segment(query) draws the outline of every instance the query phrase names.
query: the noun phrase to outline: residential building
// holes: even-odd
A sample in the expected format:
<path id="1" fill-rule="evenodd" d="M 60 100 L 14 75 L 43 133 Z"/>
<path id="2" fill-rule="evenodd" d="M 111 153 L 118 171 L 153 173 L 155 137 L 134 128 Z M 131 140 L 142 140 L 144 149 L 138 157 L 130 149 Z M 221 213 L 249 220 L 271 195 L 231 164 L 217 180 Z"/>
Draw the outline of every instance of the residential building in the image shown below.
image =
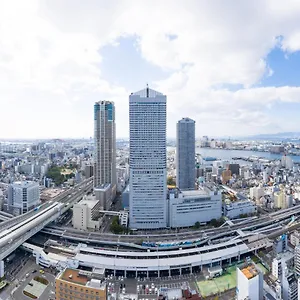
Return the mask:
<path id="1" fill-rule="evenodd" d="M 74 300 L 86 299 L 105 300 L 107 299 L 107 294 L 106 283 L 104 283 L 102 279 L 93 278 L 93 273 L 87 271 L 67 268 L 60 272 L 57 276 L 55 280 L 55 295 L 57 300 L 73 299 Z"/>
<path id="2" fill-rule="evenodd" d="M 250 198 L 257 201 L 258 200 L 263 196 L 264 196 L 264 188 L 262 187 L 253 187 L 251 188 L 250 189 Z"/>
<path id="3" fill-rule="evenodd" d="M 99 229 L 100 225 L 101 225 L 99 217 L 100 217 L 99 211 L 101 207 L 100 205 L 100 201 L 95 199 L 95 197 L 91 196 L 84 196 L 84 198 L 79 202 L 73 206 L 73 216 L 72 220 L 73 226 L 76 229 L 86 230 L 89 229 Z"/>
<path id="4" fill-rule="evenodd" d="M 177 187 L 181 190 L 195 190 L 195 121 L 189 118 L 183 118 L 182 120 L 178 121 L 177 126 L 176 152 L 176 183 Z"/>
<path id="5" fill-rule="evenodd" d="M 194 226 L 196 222 L 205 223 L 210 221 L 213 219 L 219 219 L 222 215 L 222 198 L 221 191 L 212 185 L 205 185 L 198 190 L 190 191 L 183 191 L 176 189 L 169 191 L 168 200 L 169 214 L 168 223 L 168 227 L 174 228 L 181 227 L 185 227 Z"/>
<path id="6" fill-rule="evenodd" d="M 295 245 L 295 247 L 299 245 L 300 241 L 300 235 L 299 231 L 295 231 L 291 233 L 290 238 L 290 242 L 294 247 Z M 299 270 L 300 272 L 300 267 Z"/>
<path id="7" fill-rule="evenodd" d="M 299 276 L 300 274 L 300 246 L 299 244 L 295 247 L 294 252 L 294 263 L 295 271 Z"/>
<path id="8" fill-rule="evenodd" d="M 116 144 L 115 121 L 115 107 L 113 102 L 109 101 L 100 101 L 95 103 L 94 108 L 94 171 L 93 169 L 94 177 L 94 188 L 98 188 L 98 187 L 103 185 L 110 184 L 111 191 L 111 197 L 114 198 L 116 194 Z"/>
<path id="9" fill-rule="evenodd" d="M 16 216 L 16 215 L 20 215 L 27 212 L 31 210 L 35 207 L 40 203 L 40 188 L 38 182 L 28 181 L 21 181 L 19 182 L 15 182 L 8 187 L 8 208 L 9 212 Z"/>
<path id="10" fill-rule="evenodd" d="M 231 179 L 232 175 L 230 170 L 228 168 L 226 171 L 225 169 L 222 173 L 222 183 L 225 184 Z"/>
<path id="11" fill-rule="evenodd" d="M 260 269 L 255 265 L 251 262 L 237 268 L 237 289 L 236 287 L 237 295 L 237 300 L 253 299 L 258 300 L 263 300 L 263 275 Z"/>
<path id="12" fill-rule="evenodd" d="M 138 229 L 165 228 L 167 224 L 167 203 L 166 198 L 167 194 L 166 169 L 166 96 L 158 92 L 147 87 L 146 89 L 133 93 L 129 97 L 129 111 L 130 133 L 130 154 L 129 158 L 130 172 L 130 206 L 130 214 L 129 221 L 130 227 Z"/>

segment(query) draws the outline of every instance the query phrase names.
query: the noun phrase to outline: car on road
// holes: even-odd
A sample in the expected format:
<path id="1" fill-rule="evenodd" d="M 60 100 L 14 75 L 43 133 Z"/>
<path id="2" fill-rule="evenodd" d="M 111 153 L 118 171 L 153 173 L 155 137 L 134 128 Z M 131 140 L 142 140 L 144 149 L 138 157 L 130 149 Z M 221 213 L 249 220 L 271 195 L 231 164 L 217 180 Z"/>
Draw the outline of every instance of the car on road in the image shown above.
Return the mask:
<path id="1" fill-rule="evenodd" d="M 37 271 L 38 270 L 33 270 L 32 273 L 36 273 Z"/>
<path id="2" fill-rule="evenodd" d="M 38 271 L 42 274 L 44 274 L 46 272 L 43 270 Z"/>

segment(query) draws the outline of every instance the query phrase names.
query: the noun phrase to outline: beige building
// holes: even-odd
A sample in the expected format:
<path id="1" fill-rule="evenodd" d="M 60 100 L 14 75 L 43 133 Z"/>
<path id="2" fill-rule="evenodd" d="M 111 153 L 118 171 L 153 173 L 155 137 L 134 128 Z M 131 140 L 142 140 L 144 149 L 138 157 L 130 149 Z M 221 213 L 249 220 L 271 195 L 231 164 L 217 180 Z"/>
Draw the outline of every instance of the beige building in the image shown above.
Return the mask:
<path id="1" fill-rule="evenodd" d="M 78 229 L 87 230 L 88 228 L 93 229 L 99 229 L 102 222 L 100 218 L 100 214 L 99 211 L 101 208 L 100 201 L 96 200 L 94 196 L 84 196 L 84 198 L 78 203 L 73 206 L 73 216 L 72 223 L 74 228 Z"/>
<path id="2" fill-rule="evenodd" d="M 70 269 L 68 268 L 63 271 L 57 275 L 55 282 L 55 292 L 56 300 L 63 300 L 67 299 L 78 300 L 82 299 L 97 300 L 106 300 L 107 296 L 106 284 L 101 281 L 102 280 L 92 278 L 92 273 L 90 272 L 74 269 Z"/>
<path id="3" fill-rule="evenodd" d="M 290 243 L 294 246 L 298 246 L 300 242 L 300 233 L 297 231 L 295 231 L 291 233 L 290 238 Z"/>

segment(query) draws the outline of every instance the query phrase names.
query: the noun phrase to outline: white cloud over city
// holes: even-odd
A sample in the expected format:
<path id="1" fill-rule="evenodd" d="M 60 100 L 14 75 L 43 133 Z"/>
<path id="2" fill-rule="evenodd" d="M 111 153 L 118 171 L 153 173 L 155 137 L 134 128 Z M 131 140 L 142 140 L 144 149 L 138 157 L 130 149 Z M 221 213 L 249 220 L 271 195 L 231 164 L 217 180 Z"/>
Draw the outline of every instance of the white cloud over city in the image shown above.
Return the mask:
<path id="1" fill-rule="evenodd" d="M 263 79 L 274 74 L 272 68 L 268 63 L 267 55 L 276 47 L 285 52 L 286 58 L 300 50 L 300 1 L 188 1 L 157 1 L 81 1 L 77 0 L 27 1 L 0 1 L 0 138 L 85 137 L 93 136 L 93 102 L 103 99 L 115 101 L 117 112 L 117 137 L 128 137 L 128 96 L 132 91 L 129 86 L 117 85 L 107 79 L 102 67 L 103 55 L 101 51 L 107 45 L 118 47 L 119 38 L 134 37 L 138 51 L 144 60 L 160 68 L 168 74 L 164 80 L 154 80 L 150 86 L 168 95 L 168 135 L 174 138 L 176 120 L 187 116 L 195 119 L 197 123 L 197 135 L 233 136 L 284 131 L 296 131 L 300 126 L 300 120 L 282 122 L 285 118 L 273 118 L 268 109 L 277 103 L 300 103 L 300 88 L 286 85 L 278 87 L 260 85 Z M 138 70 L 128 70 L 128 76 L 138 76 Z M 118 68 L 117 64 L 110 68 Z"/>

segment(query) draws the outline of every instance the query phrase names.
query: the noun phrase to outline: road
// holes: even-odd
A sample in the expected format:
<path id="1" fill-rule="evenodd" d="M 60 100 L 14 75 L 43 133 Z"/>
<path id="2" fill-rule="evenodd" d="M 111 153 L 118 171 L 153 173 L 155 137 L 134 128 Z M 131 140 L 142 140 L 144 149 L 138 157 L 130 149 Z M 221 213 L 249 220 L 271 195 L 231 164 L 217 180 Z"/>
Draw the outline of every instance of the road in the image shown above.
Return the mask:
<path id="1" fill-rule="evenodd" d="M 36 276 L 43 277 L 49 281 L 49 284 L 39 299 L 44 300 L 55 299 L 55 274 L 46 271 L 43 275 L 39 273 L 40 267 L 35 264 L 35 259 L 32 257 L 21 269 L 15 276 L 15 278 L 11 284 L 0 293 L 0 297 L 4 300 L 16 300 L 25 299 L 23 292 L 26 285 Z M 34 269 L 37 271 L 33 274 Z M 28 277 L 25 275 L 28 274 Z"/>

